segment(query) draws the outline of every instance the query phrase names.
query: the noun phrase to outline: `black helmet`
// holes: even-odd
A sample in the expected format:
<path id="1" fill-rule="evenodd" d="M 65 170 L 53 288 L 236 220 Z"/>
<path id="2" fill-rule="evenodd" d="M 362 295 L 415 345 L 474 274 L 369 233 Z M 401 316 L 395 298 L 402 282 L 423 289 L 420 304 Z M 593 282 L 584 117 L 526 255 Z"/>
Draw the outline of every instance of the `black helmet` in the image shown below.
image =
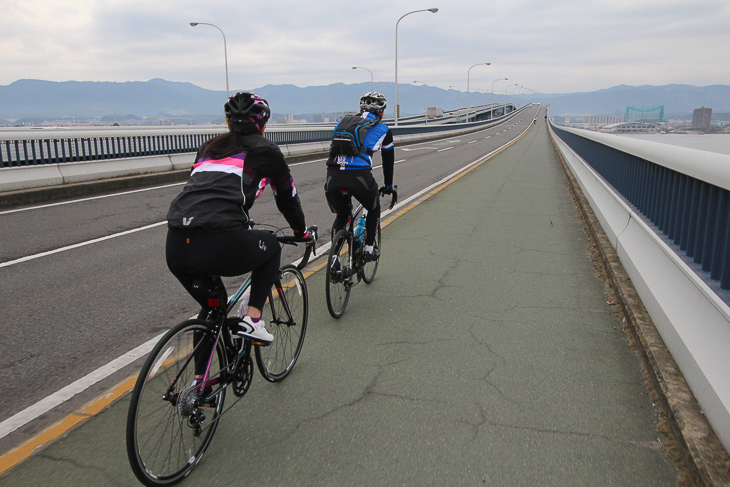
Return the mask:
<path id="1" fill-rule="evenodd" d="M 254 123 L 259 130 L 266 124 L 272 114 L 267 101 L 261 97 L 251 92 L 239 92 L 228 99 L 224 106 L 224 109 L 227 121 L 234 123 L 239 123 L 248 120 Z"/>
<path id="2" fill-rule="evenodd" d="M 369 92 L 360 97 L 360 110 L 366 111 L 378 114 L 382 113 L 385 109 L 387 105 L 385 96 L 378 92 Z"/>

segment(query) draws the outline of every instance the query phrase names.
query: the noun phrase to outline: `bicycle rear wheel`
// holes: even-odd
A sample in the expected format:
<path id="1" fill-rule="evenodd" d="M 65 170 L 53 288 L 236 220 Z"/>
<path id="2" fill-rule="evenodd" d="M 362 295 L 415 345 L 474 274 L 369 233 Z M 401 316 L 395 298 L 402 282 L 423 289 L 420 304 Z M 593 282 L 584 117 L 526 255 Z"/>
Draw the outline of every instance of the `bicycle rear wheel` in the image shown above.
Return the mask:
<path id="1" fill-rule="evenodd" d="M 216 340 L 215 334 L 204 320 L 192 319 L 176 325 L 157 343 L 142 367 L 132 394 L 126 425 L 126 442 L 128 458 L 132 469 L 139 481 L 148 486 L 168 486 L 179 482 L 193 470 L 202 457 L 217 428 L 219 416 L 223 410 L 226 390 L 218 385 L 213 386 L 213 392 L 219 392 L 211 402 L 211 393 L 204 398 L 193 382 L 197 359 L 199 371 L 207 366 L 214 343 L 216 350 L 210 363 L 209 379 L 223 378 L 227 364 L 226 354 L 222 340 Z M 203 399 L 207 399 L 207 406 L 202 406 Z"/>
<path id="2" fill-rule="evenodd" d="M 273 342 L 267 346 L 256 346 L 255 351 L 256 360 L 259 371 L 268 382 L 277 382 L 283 380 L 293 368 L 298 358 L 302 348 L 306 332 L 308 313 L 308 293 L 305 280 L 301 272 L 294 265 L 288 265 L 281 268 L 279 280 L 274 286 L 262 311 L 262 317 L 265 321 L 267 331 L 275 336 Z"/>
<path id="3" fill-rule="evenodd" d="M 380 221 L 378 221 L 374 243 L 374 248 L 377 252 L 376 255 L 378 255 L 378 259 L 373 261 L 368 262 L 364 262 L 363 267 L 363 279 L 366 284 L 371 284 L 373 280 L 378 267 L 379 261 L 379 254 L 381 247 L 381 242 Z"/>
<path id="4" fill-rule="evenodd" d="M 341 229 L 335 236 L 330 251 L 326 271 L 326 297 L 328 309 L 332 317 L 339 319 L 343 314 L 348 302 L 352 285 L 352 270 L 349 263 L 353 262 L 352 250 L 349 244 L 349 232 L 345 229 Z"/>

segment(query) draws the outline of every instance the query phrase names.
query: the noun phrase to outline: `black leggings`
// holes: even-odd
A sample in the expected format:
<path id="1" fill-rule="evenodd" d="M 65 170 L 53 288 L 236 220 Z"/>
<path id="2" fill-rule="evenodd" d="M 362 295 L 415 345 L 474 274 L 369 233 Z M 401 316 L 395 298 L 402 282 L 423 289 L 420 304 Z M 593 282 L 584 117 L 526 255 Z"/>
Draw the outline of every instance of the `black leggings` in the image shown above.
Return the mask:
<path id="1" fill-rule="evenodd" d="M 251 272 L 252 285 L 249 305 L 259 309 L 263 308 L 270 290 L 277 276 L 280 265 L 281 247 L 275 235 L 266 231 L 244 229 L 206 233 L 188 233 L 181 230 L 169 228 L 166 245 L 166 256 L 168 268 L 190 294 L 204 308 L 208 308 L 207 293 L 197 292 L 193 284 L 196 279 L 211 279 L 213 283 L 219 282 L 219 276 L 238 276 Z M 220 303 L 224 307 L 227 297 L 221 284 Z"/>
<path id="2" fill-rule="evenodd" d="M 333 224 L 332 235 L 346 226 L 349 213 L 346 199 L 341 194 L 341 190 L 348 190 L 350 195 L 362 204 L 364 209 L 368 211 L 366 222 L 366 245 L 373 245 L 380 213 L 380 206 L 378 185 L 370 170 L 332 170 L 327 172 L 327 177 L 325 185 L 325 194 L 331 211 L 337 215 Z"/>

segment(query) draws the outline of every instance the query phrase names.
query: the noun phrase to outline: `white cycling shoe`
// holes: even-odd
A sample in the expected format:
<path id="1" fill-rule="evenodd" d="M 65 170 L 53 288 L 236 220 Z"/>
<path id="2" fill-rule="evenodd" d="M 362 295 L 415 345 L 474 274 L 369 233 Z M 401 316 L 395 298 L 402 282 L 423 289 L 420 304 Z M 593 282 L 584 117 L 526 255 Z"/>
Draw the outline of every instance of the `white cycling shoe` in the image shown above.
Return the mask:
<path id="1" fill-rule="evenodd" d="M 267 331 L 263 320 L 254 321 L 250 316 L 244 316 L 242 320 L 237 325 L 237 330 L 233 331 L 238 335 L 268 344 L 272 342 L 275 337 Z"/>

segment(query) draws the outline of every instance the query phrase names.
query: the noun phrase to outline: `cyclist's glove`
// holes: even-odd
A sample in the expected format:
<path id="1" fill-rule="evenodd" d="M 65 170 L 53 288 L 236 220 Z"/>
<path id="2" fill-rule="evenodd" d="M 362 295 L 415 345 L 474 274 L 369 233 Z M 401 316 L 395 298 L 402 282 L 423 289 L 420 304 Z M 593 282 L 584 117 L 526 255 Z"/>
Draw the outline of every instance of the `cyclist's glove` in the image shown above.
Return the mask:
<path id="1" fill-rule="evenodd" d="M 295 231 L 294 234 L 296 240 L 298 241 L 305 242 L 316 241 L 316 226 L 307 228 L 304 232 L 299 231 L 299 232 Z"/>
<path id="2" fill-rule="evenodd" d="M 392 195 L 391 202 L 388 209 L 392 209 L 396 203 L 398 198 L 397 186 L 386 186 L 388 185 L 380 187 L 379 191 L 381 195 Z"/>

